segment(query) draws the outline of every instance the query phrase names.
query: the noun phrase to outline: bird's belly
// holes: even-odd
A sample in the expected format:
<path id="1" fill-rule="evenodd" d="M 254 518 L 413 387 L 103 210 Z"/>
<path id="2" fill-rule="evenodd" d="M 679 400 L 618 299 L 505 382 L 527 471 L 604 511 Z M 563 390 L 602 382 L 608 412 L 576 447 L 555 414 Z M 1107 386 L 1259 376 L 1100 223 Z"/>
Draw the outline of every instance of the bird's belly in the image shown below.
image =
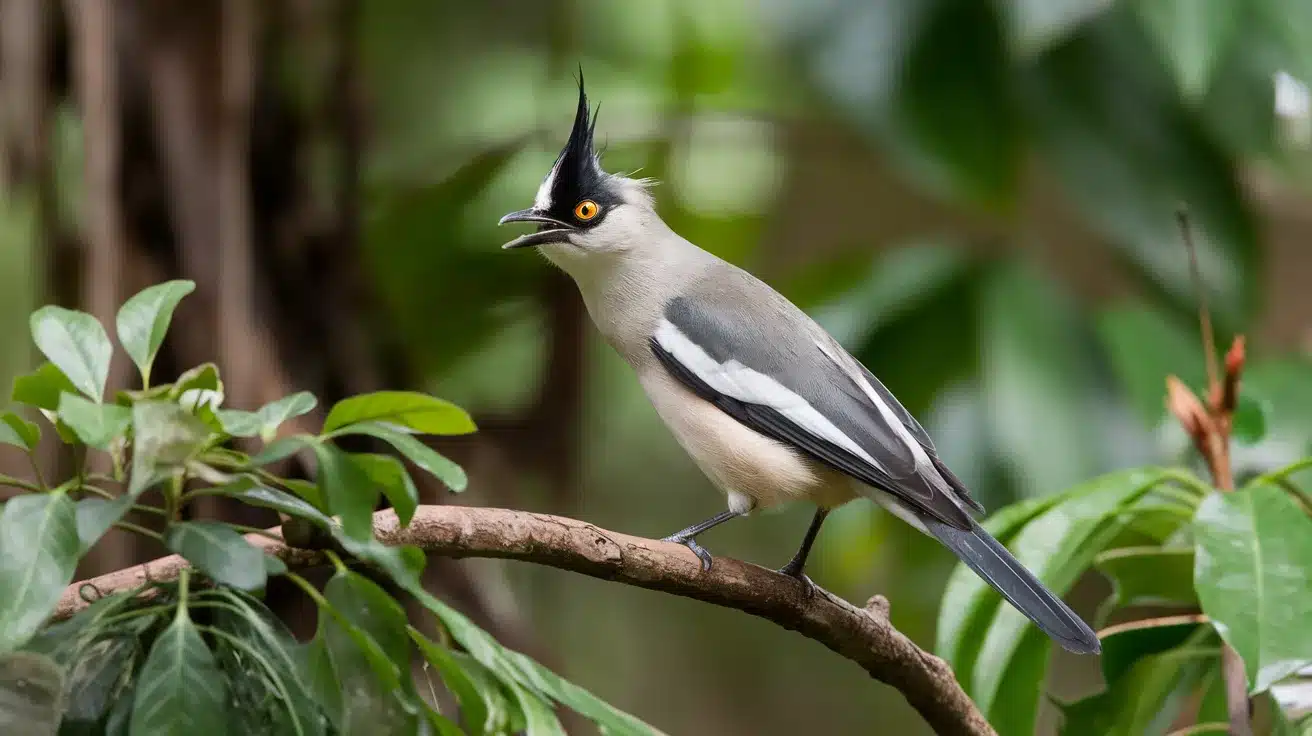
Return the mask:
<path id="1" fill-rule="evenodd" d="M 797 500 L 806 500 L 831 508 L 851 500 L 855 496 L 851 481 L 787 445 L 759 433 L 694 394 L 657 365 L 640 372 L 640 381 L 650 400 L 679 443 L 714 484 L 728 495 L 731 507 L 742 512 L 757 507 L 767 508 Z"/>

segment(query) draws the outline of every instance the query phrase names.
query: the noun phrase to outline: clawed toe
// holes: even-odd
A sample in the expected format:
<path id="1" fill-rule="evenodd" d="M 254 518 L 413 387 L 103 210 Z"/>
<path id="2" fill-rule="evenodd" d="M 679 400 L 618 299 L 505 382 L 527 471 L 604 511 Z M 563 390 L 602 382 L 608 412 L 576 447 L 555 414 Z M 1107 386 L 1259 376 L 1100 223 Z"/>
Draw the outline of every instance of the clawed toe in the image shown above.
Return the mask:
<path id="1" fill-rule="evenodd" d="M 710 570 L 712 565 L 712 555 L 694 539 L 688 538 L 682 538 L 677 535 L 672 535 L 662 539 L 661 541 L 677 543 L 685 546 L 689 549 L 699 558 L 700 562 L 701 570 L 705 572 Z"/>
<path id="2" fill-rule="evenodd" d="M 783 567 L 775 571 L 781 574 L 786 575 L 798 581 L 803 587 L 803 596 L 808 599 L 813 598 L 819 586 L 814 583 L 808 576 L 804 574 L 798 569 L 795 569 L 791 564 Z"/>

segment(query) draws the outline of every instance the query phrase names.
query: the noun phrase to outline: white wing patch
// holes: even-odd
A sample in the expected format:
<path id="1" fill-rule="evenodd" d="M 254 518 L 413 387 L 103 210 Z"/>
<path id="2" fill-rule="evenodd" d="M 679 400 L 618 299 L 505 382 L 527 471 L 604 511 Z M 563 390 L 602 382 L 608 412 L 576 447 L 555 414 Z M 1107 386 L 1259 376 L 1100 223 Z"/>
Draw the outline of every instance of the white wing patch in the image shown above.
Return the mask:
<path id="1" fill-rule="evenodd" d="M 854 374 L 826 345 L 816 340 L 817 347 L 858 385 L 874 405 L 887 425 L 893 428 L 899 438 L 911 450 L 916 467 L 916 472 L 933 483 L 955 500 L 955 494 L 950 492 L 950 487 L 937 471 L 924 449 L 902 422 L 863 376 Z"/>
<path id="2" fill-rule="evenodd" d="M 663 319 L 655 332 L 655 340 L 681 364 L 717 392 L 742 401 L 771 407 L 802 428 L 849 451 L 883 472 L 888 471 L 855 442 L 803 398 L 768 375 L 757 372 L 735 360 L 719 363 L 668 320 Z"/>

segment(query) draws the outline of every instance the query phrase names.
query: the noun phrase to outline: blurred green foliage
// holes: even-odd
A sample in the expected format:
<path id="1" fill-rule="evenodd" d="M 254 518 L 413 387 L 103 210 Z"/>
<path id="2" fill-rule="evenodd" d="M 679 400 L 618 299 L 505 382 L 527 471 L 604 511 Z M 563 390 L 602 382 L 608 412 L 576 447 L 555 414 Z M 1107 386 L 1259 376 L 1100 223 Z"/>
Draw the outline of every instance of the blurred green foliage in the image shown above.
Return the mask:
<path id="1" fill-rule="evenodd" d="M 764 0 L 446 4 L 381 0 L 363 3 L 359 33 L 372 131 L 365 164 L 363 253 L 385 309 L 376 319 L 428 386 L 477 413 L 521 409 L 531 401 L 546 353 L 540 288 L 547 266 L 531 256 L 503 254 L 496 219 L 529 201 L 571 121 L 574 64 L 581 62 L 600 113 L 607 169 L 657 177 L 660 214 L 690 240 L 758 272 L 814 314 L 888 385 L 929 429 L 949 464 L 1014 533 L 1032 535 L 1027 560 L 1050 560 L 1064 586 L 1105 550 L 1093 545 L 1072 562 L 1045 511 L 1084 481 L 1122 468 L 1192 463 L 1187 439 L 1163 409 L 1164 376 L 1174 373 L 1196 390 L 1204 386 L 1194 290 L 1175 217 L 1186 206 L 1198 240 L 1199 266 L 1222 343 L 1268 318 L 1269 230 L 1245 176 L 1258 169 L 1301 198 L 1312 178 L 1290 130 L 1308 122 L 1276 115 L 1275 74 L 1312 80 L 1312 10 L 1285 0 Z M 510 581 L 521 605 L 578 680 L 674 732 L 793 733 L 823 724 L 834 733 L 860 732 L 872 714 L 918 728 L 889 692 L 876 693 L 826 656 L 731 614 L 544 572 L 479 563 L 479 574 Z M 660 537 L 721 504 L 660 426 L 628 374 L 607 349 L 589 342 L 577 514 L 612 527 Z M 954 615 L 983 639 L 978 610 L 941 604 L 952 561 L 938 548 L 865 503 L 836 511 L 818 542 L 814 578 L 851 599 L 878 591 L 891 598 L 894 622 L 927 647 Z M 1251 341 L 1244 409 L 1261 420 L 1234 448 L 1241 482 L 1304 457 L 1312 438 L 1312 360 L 1292 346 Z M 0 370 L 6 378 L 31 368 L 24 320 L 39 281 L 22 196 L 0 200 L 0 299 Z M 801 509 L 726 527 L 707 540 L 713 551 L 773 564 L 793 548 L 807 512 Z M 963 681 L 982 679 L 1006 724 L 1028 724 L 1038 701 L 1010 704 L 997 679 L 1046 670 L 1024 638 L 989 643 L 985 676 L 964 665 Z M 890 164 L 904 186 L 952 217 L 917 216 L 910 239 L 878 229 L 904 202 L 850 191 L 876 162 Z M 80 217 L 80 145 L 76 117 L 62 109 L 53 140 L 62 218 Z M 1138 691 L 1156 668 L 1107 670 L 1063 663 L 1052 670 L 1087 691 L 1101 677 L 1118 693 Z M 1086 300 L 1085 273 L 1062 273 L 1051 262 L 1078 256 L 1079 263 L 1113 261 L 1116 299 Z M 1071 239 L 1035 223 L 1066 209 L 1094 238 Z M 515 500 L 525 507 L 546 504 L 527 480 Z M 974 217 L 991 223 L 987 245 L 963 224 Z M 1117 496 L 1090 535 L 1131 503 Z M 305 86 L 293 63 L 286 84 Z M 1134 714 L 1126 734 L 1148 722 Z"/>

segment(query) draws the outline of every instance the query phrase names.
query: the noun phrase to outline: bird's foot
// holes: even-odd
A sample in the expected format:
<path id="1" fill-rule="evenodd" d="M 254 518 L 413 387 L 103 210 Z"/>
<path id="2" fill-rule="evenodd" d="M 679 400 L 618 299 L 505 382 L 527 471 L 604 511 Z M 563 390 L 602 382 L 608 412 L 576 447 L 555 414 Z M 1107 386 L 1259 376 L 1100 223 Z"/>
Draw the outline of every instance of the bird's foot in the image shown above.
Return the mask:
<path id="1" fill-rule="evenodd" d="M 789 576 L 796 580 L 802 585 L 804 598 L 809 599 L 813 598 L 819 588 L 809 577 L 802 572 L 803 564 L 797 564 L 795 559 L 776 571 L 781 574 Z"/>
<path id="2" fill-rule="evenodd" d="M 702 572 L 709 571 L 712 565 L 712 557 L 708 551 L 697 542 L 695 538 L 691 537 L 684 537 L 676 534 L 665 537 L 661 541 L 677 543 L 685 546 L 689 549 L 699 558 Z"/>

